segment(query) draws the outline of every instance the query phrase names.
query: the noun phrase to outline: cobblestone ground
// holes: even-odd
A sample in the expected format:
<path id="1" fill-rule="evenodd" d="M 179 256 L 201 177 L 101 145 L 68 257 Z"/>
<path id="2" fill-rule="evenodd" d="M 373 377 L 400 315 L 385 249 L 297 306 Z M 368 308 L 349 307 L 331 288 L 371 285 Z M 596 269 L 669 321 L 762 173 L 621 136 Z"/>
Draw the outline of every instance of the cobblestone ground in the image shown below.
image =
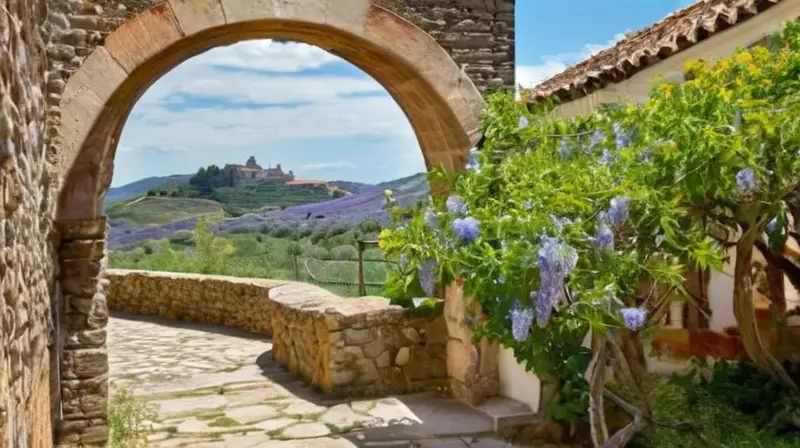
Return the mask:
<path id="1" fill-rule="evenodd" d="M 377 446 L 502 447 L 510 446 L 497 440 L 454 437 L 434 440 L 366 441 L 359 433 L 360 429 L 413 423 L 421 421 L 405 404 L 396 398 L 356 401 L 341 403 L 331 402 L 305 388 L 272 362 L 269 341 L 219 328 L 164 321 L 148 320 L 118 315 L 111 318 L 109 324 L 109 349 L 112 396 L 124 388 L 156 410 L 148 445 L 155 447 L 236 447 L 331 447 Z"/>

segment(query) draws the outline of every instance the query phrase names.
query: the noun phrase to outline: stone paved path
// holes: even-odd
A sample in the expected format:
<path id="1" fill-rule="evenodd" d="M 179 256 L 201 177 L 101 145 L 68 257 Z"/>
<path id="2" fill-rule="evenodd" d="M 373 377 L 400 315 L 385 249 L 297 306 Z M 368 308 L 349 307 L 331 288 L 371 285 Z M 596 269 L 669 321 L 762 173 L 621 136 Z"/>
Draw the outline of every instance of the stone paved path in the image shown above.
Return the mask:
<path id="1" fill-rule="evenodd" d="M 425 447 L 510 447 L 505 442 L 479 437 L 455 437 L 457 433 L 475 434 L 486 426 L 486 421 L 446 400 L 422 397 L 407 399 L 391 398 L 345 402 L 327 400 L 296 381 L 271 360 L 270 341 L 222 328 L 115 315 L 110 318 L 108 339 L 112 396 L 123 387 L 158 411 L 148 440 L 151 447 L 235 448 L 276 447 L 327 447 L 331 448 L 360 446 Z M 442 429 L 442 425 L 448 426 L 453 436 L 445 438 L 427 438 L 419 430 L 404 441 L 403 430 L 392 429 L 405 425 L 411 428 L 425 428 L 427 424 Z M 385 439 L 367 434 L 381 434 L 381 426 L 394 435 Z"/>

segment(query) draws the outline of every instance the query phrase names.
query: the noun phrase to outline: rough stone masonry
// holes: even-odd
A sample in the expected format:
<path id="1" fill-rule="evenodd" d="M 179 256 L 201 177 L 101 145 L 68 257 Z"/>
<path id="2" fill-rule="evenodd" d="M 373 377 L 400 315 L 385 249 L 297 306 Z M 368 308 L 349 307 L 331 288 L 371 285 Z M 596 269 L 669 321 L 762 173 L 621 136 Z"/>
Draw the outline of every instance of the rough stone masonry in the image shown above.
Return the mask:
<path id="1" fill-rule="evenodd" d="M 377 4 L 394 11 L 431 35 L 453 58 L 481 91 L 498 87 L 514 87 L 514 28 L 515 0 L 373 0 Z M 57 106 L 69 75 L 75 71 L 96 46 L 104 44 L 102 40 L 126 20 L 162 1 L 160 0 L 89 0 L 76 2 L 67 0 L 47 0 L 49 7 L 49 25 L 52 29 L 54 38 L 47 51 L 53 70 L 48 82 L 48 101 L 53 108 Z"/>
<path id="2" fill-rule="evenodd" d="M 44 49 L 49 33 L 43 25 L 46 20 L 46 3 L 42 1 L 22 0 L 0 0 L 0 298 L 0 422 L 0 447 L 50 447 L 52 442 L 50 399 L 51 365 L 47 346 L 51 339 L 50 297 L 54 295 L 55 259 L 51 244 L 52 222 L 56 191 L 53 154 L 47 152 L 45 145 L 45 92 L 46 60 Z"/>

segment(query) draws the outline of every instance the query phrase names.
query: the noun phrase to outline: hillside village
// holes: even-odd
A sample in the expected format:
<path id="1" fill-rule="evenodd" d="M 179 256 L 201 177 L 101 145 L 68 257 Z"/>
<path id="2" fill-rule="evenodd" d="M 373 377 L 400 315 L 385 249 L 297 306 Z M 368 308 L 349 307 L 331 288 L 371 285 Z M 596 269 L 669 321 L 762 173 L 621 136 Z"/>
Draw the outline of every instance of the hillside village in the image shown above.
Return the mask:
<path id="1" fill-rule="evenodd" d="M 224 206 L 230 215 L 237 215 L 260 209 L 282 207 L 320 201 L 347 196 L 353 192 L 327 181 L 296 179 L 293 170 L 284 171 L 281 164 L 264 168 L 251 155 L 244 165 L 227 163 L 221 168 L 215 164 L 199 168 L 196 173 L 190 176 L 169 176 L 161 183 L 157 178 L 141 180 L 148 185 L 146 190 L 136 194 L 135 183 L 121 188 L 129 190 L 131 194 L 121 197 L 111 190 L 110 195 L 125 203 L 143 197 L 191 198 L 217 201 Z M 106 204 L 113 209 L 112 202 Z"/>
<path id="2" fill-rule="evenodd" d="M 269 182 L 271 181 L 283 183 L 289 182 L 295 179 L 294 173 L 290 170 L 287 174 L 283 170 L 281 164 L 277 164 L 274 169 L 270 166 L 266 169 L 258 164 L 254 156 L 250 156 L 244 165 L 234 164 L 227 164 L 224 169 L 231 170 L 232 176 L 233 186 L 253 185 L 262 182 Z"/>

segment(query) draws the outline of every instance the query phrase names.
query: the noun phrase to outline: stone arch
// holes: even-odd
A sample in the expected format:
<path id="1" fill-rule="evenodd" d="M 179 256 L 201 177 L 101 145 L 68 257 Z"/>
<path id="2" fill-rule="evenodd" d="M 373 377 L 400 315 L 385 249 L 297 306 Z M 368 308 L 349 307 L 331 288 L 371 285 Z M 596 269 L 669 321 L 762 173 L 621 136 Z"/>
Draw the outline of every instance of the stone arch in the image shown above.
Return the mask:
<path id="1" fill-rule="evenodd" d="M 300 41 L 321 47 L 360 67 L 386 88 L 405 113 L 416 133 L 427 167 L 443 165 L 448 171 L 461 168 L 468 151 L 479 139 L 478 117 L 484 101 L 472 82 L 431 36 L 402 18 L 368 0 L 168 0 L 126 21 L 106 38 L 104 46 L 96 48 L 69 79 L 60 101 L 60 122 L 54 141 L 57 148 L 57 167 L 63 180 L 56 217 L 59 236 L 60 282 L 52 304 L 60 315 L 55 324 L 59 338 L 57 384 L 53 399 L 61 408 L 53 413 L 58 440 L 66 443 L 103 444 L 107 437 L 108 360 L 105 341 L 108 312 L 106 300 L 105 257 L 106 220 L 102 215 L 102 202 L 111 180 L 115 150 L 124 124 L 134 104 L 153 82 L 183 61 L 214 47 L 250 39 L 271 38 Z"/>
<path id="2" fill-rule="evenodd" d="M 135 102 L 155 80 L 185 60 L 214 47 L 250 39 L 275 38 L 305 42 L 330 51 L 359 67 L 386 88 L 407 116 L 416 135 L 428 167 L 443 165 L 446 170 L 459 169 L 470 147 L 478 141 L 478 115 L 483 103 L 482 97 L 471 81 L 431 36 L 396 14 L 366 0 L 169 0 L 135 16 L 106 38 L 104 46 L 96 49 L 70 78 L 61 100 L 61 122 L 58 135 L 59 170 L 65 181 L 61 191 L 57 216 L 61 220 L 96 219 L 102 215 L 102 200 L 111 180 L 115 149 L 124 123 Z"/>

